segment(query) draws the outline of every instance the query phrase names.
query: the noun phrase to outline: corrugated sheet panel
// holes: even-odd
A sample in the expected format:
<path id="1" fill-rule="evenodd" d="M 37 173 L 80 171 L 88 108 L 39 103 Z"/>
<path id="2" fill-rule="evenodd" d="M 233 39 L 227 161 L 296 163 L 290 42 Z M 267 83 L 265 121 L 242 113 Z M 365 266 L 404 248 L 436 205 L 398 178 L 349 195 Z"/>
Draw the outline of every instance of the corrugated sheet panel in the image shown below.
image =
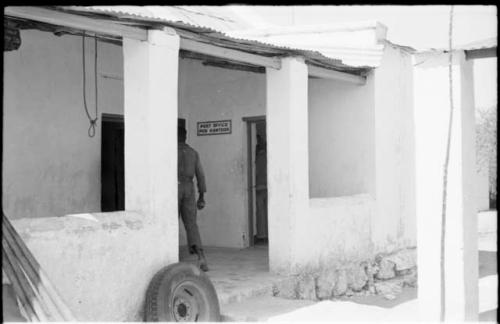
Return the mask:
<path id="1" fill-rule="evenodd" d="M 318 52 L 327 57 L 340 60 L 345 64 L 350 66 L 357 67 L 364 66 L 375 67 L 379 66 L 383 53 L 387 28 L 383 25 L 373 21 L 367 22 L 343 23 L 316 25 L 312 25 L 285 27 L 271 27 L 251 30 L 239 31 L 229 31 L 225 33 L 230 36 L 241 39 L 250 39 L 261 42 L 292 48 L 299 48 L 305 50 Z"/>
<path id="2" fill-rule="evenodd" d="M 92 6 L 88 7 L 74 6 L 57 7 L 66 11 L 77 12 L 81 14 L 93 14 L 110 16 L 121 20 L 163 23 L 169 25 L 196 33 L 201 33 L 216 39 L 229 47 L 237 48 L 263 55 L 282 55 L 291 54 L 302 55 L 319 64 L 331 67 L 346 72 L 363 72 L 380 64 L 384 46 L 380 44 L 363 45 L 347 47 L 340 44 L 336 46 L 330 45 L 327 49 L 323 45 L 323 40 L 312 44 L 307 43 L 314 31 L 314 26 L 304 27 L 302 31 L 298 30 L 293 30 L 284 36 L 268 37 L 269 32 L 265 37 L 245 34 L 251 27 L 240 21 L 236 21 L 229 15 L 224 15 L 224 7 L 194 6 Z M 349 33 L 361 30 L 375 29 L 377 25 L 373 22 L 367 23 L 361 23 L 323 26 L 321 30 L 328 29 L 331 33 L 336 27 L 339 32 Z M 325 39 L 329 36 L 321 32 L 316 34 Z"/>
<path id="3" fill-rule="evenodd" d="M 497 46 L 497 39 L 496 37 L 492 37 L 490 38 L 489 38 L 461 45 L 452 45 L 454 50 L 476 50 L 481 49 L 496 48 Z M 448 47 L 444 48 L 420 48 L 419 47 L 418 52 L 422 53 L 433 52 L 439 53 L 443 52 L 447 52 L 449 49 Z"/>
<path id="4" fill-rule="evenodd" d="M 483 40 L 477 41 L 463 45 L 457 46 L 456 49 L 467 50 L 469 50 L 484 49 L 497 47 L 497 39 L 496 37 L 492 37 Z"/>
<path id="5" fill-rule="evenodd" d="M 110 15 L 119 18 L 123 18 L 145 20 L 151 21 L 180 23 L 189 27 L 193 27 L 210 32 L 245 29 L 250 27 L 242 22 L 236 21 L 229 17 L 224 16 L 222 9 L 215 12 L 214 8 L 206 6 L 85 6 L 65 6 L 60 8 L 75 11 Z"/>

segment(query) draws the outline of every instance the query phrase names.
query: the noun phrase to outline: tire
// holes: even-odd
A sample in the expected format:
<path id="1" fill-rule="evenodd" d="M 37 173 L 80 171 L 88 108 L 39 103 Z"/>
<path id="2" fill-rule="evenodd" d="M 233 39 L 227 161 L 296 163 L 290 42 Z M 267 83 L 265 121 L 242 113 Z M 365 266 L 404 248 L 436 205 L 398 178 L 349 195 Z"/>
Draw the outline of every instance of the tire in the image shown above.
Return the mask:
<path id="1" fill-rule="evenodd" d="M 146 295 L 144 318 L 146 322 L 176 322 L 185 321 L 194 322 L 198 321 L 203 322 L 215 322 L 220 321 L 220 309 L 217 295 L 214 287 L 207 275 L 197 267 L 188 263 L 177 263 L 168 266 L 159 271 L 153 278 L 148 287 Z"/>

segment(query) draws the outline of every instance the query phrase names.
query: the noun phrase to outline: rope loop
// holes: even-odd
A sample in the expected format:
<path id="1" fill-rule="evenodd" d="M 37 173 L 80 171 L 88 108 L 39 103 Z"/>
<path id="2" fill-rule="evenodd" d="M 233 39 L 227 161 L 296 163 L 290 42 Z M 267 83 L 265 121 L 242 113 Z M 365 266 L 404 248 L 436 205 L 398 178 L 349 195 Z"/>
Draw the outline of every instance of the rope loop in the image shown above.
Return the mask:
<path id="1" fill-rule="evenodd" d="M 89 112 L 87 104 L 86 95 L 86 73 L 85 50 L 85 41 L 86 35 L 85 30 L 82 34 L 82 53 L 83 85 L 83 100 L 85 112 L 89 121 L 90 125 L 88 131 L 88 137 L 94 137 L 96 132 L 97 123 L 98 117 L 98 91 L 97 68 L 97 54 L 98 50 L 97 43 L 97 37 L 95 34 L 94 39 L 95 48 L 94 59 L 94 75 L 95 81 L 94 79 L 95 95 L 95 118 L 92 118 Z"/>
<path id="2" fill-rule="evenodd" d="M 88 136 L 92 138 L 93 137 L 95 136 L 96 132 L 97 122 L 98 118 L 93 119 L 89 120 L 90 124 L 88 131 Z"/>

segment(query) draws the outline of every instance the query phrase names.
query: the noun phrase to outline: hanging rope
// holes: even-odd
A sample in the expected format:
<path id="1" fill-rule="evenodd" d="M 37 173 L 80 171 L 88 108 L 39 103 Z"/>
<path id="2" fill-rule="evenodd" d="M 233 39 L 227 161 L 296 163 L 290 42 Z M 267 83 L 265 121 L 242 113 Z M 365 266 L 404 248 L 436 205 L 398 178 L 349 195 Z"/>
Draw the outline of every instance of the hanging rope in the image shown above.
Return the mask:
<path id="1" fill-rule="evenodd" d="M 96 132 L 96 125 L 98 118 L 98 100 L 97 67 L 97 55 L 98 51 L 97 44 L 97 36 L 94 36 L 95 53 L 94 54 L 94 76 L 95 80 L 94 84 L 95 88 L 95 118 L 92 118 L 89 112 L 86 99 L 86 75 L 85 52 L 85 40 L 86 36 L 84 31 L 82 37 L 82 56 L 83 78 L 83 99 L 85 111 L 90 123 L 88 131 L 88 137 L 94 137 Z"/>
<path id="2" fill-rule="evenodd" d="M 448 66 L 449 78 L 449 88 L 450 108 L 447 141 L 446 151 L 443 175 L 443 197 L 442 206 L 441 229 L 441 258 L 440 262 L 441 292 L 441 310 L 440 319 L 442 323 L 445 319 L 446 310 L 445 305 L 446 300 L 445 287 L 446 289 L 445 280 L 445 248 L 446 226 L 446 210 L 448 170 L 449 164 L 452 131 L 453 117 L 453 95 L 452 60 L 453 56 L 452 47 L 453 17 L 453 5 L 450 9 L 449 30 L 449 62 Z"/>

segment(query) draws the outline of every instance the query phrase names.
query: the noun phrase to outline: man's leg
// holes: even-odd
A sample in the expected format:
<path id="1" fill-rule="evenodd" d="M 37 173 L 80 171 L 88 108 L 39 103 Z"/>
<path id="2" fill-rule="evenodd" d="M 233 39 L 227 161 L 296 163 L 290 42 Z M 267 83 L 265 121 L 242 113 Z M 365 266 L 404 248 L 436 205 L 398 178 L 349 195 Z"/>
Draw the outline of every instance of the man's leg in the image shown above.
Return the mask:
<path id="1" fill-rule="evenodd" d="M 187 228 L 184 220 L 184 216 L 185 212 L 183 208 L 183 202 L 185 194 L 186 189 L 185 188 L 185 184 L 179 182 L 178 187 L 178 210 L 179 216 L 182 220 L 182 221 L 187 235 Z M 190 237 L 187 237 L 187 244 L 190 255 L 195 253 L 191 246 L 191 242 L 189 241 Z"/>
<path id="2" fill-rule="evenodd" d="M 265 238 L 268 236 L 267 223 L 267 189 L 256 190 L 256 205 L 257 227 L 257 232 L 256 234 L 257 238 Z"/>
<path id="3" fill-rule="evenodd" d="M 263 199 L 262 190 L 256 190 L 256 217 L 257 231 L 254 235 L 257 239 L 261 238 L 263 233 L 262 234 L 262 229 L 263 209 Z"/>
<path id="4" fill-rule="evenodd" d="M 181 216 L 186 230 L 189 247 L 190 251 L 194 251 L 198 256 L 200 263 L 200 268 L 204 271 L 208 271 L 207 263 L 204 254 L 202 247 L 201 239 L 198 228 L 196 220 L 196 204 L 194 188 L 192 184 L 185 184 L 190 186 L 183 199 L 181 205 Z"/>

